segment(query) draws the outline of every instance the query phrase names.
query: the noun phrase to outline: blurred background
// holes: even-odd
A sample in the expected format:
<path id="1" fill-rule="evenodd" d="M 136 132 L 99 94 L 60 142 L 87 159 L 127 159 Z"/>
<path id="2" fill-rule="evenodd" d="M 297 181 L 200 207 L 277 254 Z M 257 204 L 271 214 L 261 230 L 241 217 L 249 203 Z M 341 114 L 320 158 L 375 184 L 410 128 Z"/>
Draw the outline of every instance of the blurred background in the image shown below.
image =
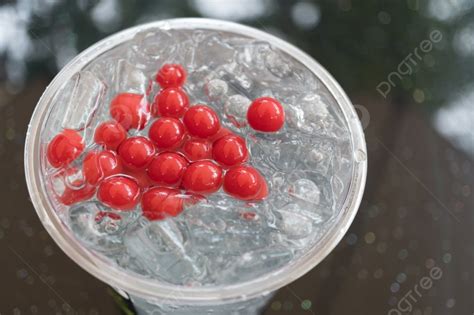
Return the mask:
<path id="1" fill-rule="evenodd" d="M 472 242 L 474 226 L 474 0 L 234 0 L 147 1 L 143 0 L 22 0 L 16 1 L 0 0 L 0 201 L 0 277 L 1 281 L 0 314 L 70 314 L 69 304 L 75 314 L 132 314 L 107 286 L 85 272 L 62 253 L 42 227 L 28 198 L 23 171 L 23 148 L 28 121 L 41 94 L 55 75 L 70 59 L 95 42 L 122 29 L 145 22 L 177 17 L 207 17 L 235 21 L 267 31 L 296 45 L 320 62 L 344 88 L 357 109 L 365 130 L 369 157 L 369 169 L 367 186 L 360 210 L 348 233 L 331 255 L 304 277 L 279 290 L 262 314 L 374 314 L 457 315 L 474 313 L 474 247 Z M 429 275 L 434 266 L 441 270 L 441 277 Z M 419 286 L 427 277 L 432 280 L 430 287 Z"/>

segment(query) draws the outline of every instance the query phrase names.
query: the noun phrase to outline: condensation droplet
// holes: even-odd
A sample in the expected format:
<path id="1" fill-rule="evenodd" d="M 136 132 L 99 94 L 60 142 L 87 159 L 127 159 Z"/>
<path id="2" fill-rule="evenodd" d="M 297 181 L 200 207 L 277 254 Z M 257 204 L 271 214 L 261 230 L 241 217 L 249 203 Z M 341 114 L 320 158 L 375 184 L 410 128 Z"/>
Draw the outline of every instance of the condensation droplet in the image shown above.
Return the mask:
<path id="1" fill-rule="evenodd" d="M 453 308 L 455 305 L 455 299 L 451 298 L 447 300 L 446 305 L 447 308 Z"/>
<path id="2" fill-rule="evenodd" d="M 391 288 L 390 286 L 390 291 L 393 293 L 395 293 L 399 291 L 400 287 L 399 283 L 392 283 Z"/>
<path id="3" fill-rule="evenodd" d="M 374 243 L 374 242 L 376 238 L 375 234 L 373 232 L 369 232 L 364 236 L 366 237 L 364 237 L 367 244 L 370 244 Z"/>

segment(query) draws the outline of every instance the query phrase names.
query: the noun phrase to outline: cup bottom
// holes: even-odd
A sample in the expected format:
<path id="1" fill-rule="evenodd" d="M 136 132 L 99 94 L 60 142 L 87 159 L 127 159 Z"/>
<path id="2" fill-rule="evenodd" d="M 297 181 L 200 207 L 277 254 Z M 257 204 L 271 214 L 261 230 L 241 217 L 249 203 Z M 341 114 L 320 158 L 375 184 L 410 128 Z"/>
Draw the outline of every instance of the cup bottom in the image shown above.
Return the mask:
<path id="1" fill-rule="evenodd" d="M 249 300 L 247 300 L 225 304 L 213 305 L 191 305 L 173 304 L 173 299 L 164 302 L 147 300 L 139 297 L 129 296 L 132 302 L 138 315 L 159 315 L 163 314 L 182 315 L 213 314 L 211 315 L 256 315 L 261 314 L 262 309 L 266 305 L 273 295 L 275 293 L 272 293 Z M 176 300 L 180 298 L 177 296 Z"/>

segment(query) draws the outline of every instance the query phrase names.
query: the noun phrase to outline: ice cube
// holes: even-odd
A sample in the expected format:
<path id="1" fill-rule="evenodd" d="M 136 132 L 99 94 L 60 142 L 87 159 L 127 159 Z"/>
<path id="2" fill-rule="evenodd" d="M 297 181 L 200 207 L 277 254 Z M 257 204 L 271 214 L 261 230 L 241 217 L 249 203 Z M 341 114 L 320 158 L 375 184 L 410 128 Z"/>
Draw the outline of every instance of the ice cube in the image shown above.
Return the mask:
<path id="1" fill-rule="evenodd" d="M 214 67 L 231 63 L 233 61 L 234 51 L 233 47 L 232 47 L 220 39 L 223 37 L 216 35 L 218 34 L 214 32 L 202 37 L 198 44 L 197 49 L 199 51 L 204 51 L 207 53 L 196 54 L 196 63 L 199 65 L 206 65 L 212 68 Z"/>
<path id="2" fill-rule="evenodd" d="M 322 213 L 318 212 L 318 207 L 314 206 L 310 209 L 308 204 L 300 203 L 293 201 L 293 203 L 289 203 L 281 208 L 276 210 L 280 216 L 277 216 L 277 226 L 281 227 L 285 227 L 282 231 L 284 234 L 287 228 L 290 234 L 298 232 L 293 231 L 291 225 L 292 219 L 297 220 L 303 221 L 304 218 L 306 218 L 312 222 L 312 224 L 319 224 L 327 220 L 327 217 Z"/>
<path id="3" fill-rule="evenodd" d="M 150 66 L 154 62 L 156 67 L 157 62 L 162 62 L 174 54 L 177 49 L 176 40 L 170 30 L 158 29 L 156 30 L 149 30 L 137 33 L 131 43 L 131 47 L 130 52 L 132 53 L 129 60 L 134 64 L 146 65 Z"/>
<path id="4" fill-rule="evenodd" d="M 254 81 L 256 87 L 262 87 L 271 88 L 272 91 L 276 91 L 289 84 L 287 82 L 281 85 L 282 82 L 282 78 L 288 77 L 292 74 L 290 64 L 286 59 L 273 49 L 270 43 L 263 41 L 255 41 L 250 43 L 239 45 L 236 48 L 236 56 L 235 60 L 244 73 Z M 261 96 L 264 94 L 256 95 L 257 96 Z"/>
<path id="5" fill-rule="evenodd" d="M 268 53 L 271 49 L 271 45 L 267 42 L 263 41 L 253 41 L 249 43 L 241 43 L 243 44 L 236 47 L 236 58 L 237 63 L 243 66 L 248 69 L 253 70 L 262 74 L 263 70 L 265 70 L 265 58 Z"/>
<path id="6" fill-rule="evenodd" d="M 228 86 L 226 82 L 222 80 L 218 79 L 214 79 L 209 81 L 206 85 L 207 92 L 208 96 L 211 100 L 213 99 L 217 99 L 223 96 L 227 93 L 228 89 Z"/>
<path id="7" fill-rule="evenodd" d="M 78 165 L 80 162 L 74 161 L 72 165 L 62 169 L 56 170 L 49 175 L 49 179 L 53 192 L 58 196 L 62 196 L 66 189 L 78 190 L 84 187 L 86 183 L 82 170 Z"/>
<path id="8" fill-rule="evenodd" d="M 123 236 L 128 226 L 136 219 L 136 215 L 132 212 L 116 212 L 102 206 L 99 202 L 93 201 L 89 201 L 71 206 L 68 212 L 68 223 L 74 235 L 86 245 L 98 251 L 111 255 L 124 250 L 123 243 Z"/>
<path id="9" fill-rule="evenodd" d="M 280 170 L 291 170 L 299 167 L 301 163 L 301 159 L 299 157 L 303 156 L 303 152 L 307 149 L 301 145 L 298 141 L 294 141 L 284 142 L 274 141 L 273 145 L 269 144 L 268 153 L 268 160 L 272 162 L 275 167 Z"/>
<path id="10" fill-rule="evenodd" d="M 64 170 L 62 169 L 50 175 L 49 176 L 49 187 L 56 196 L 61 196 L 64 192 L 66 188 L 66 186 L 64 178 Z"/>
<path id="11" fill-rule="evenodd" d="M 295 198 L 310 203 L 314 205 L 318 205 L 320 201 L 320 197 L 321 193 L 317 185 L 312 181 L 308 179 L 302 178 L 297 180 L 292 183 L 290 189 L 289 194 Z"/>
<path id="12" fill-rule="evenodd" d="M 186 33 L 175 30 L 170 30 L 171 33 L 176 44 L 176 51 L 167 58 L 162 60 L 163 62 L 170 63 L 176 63 L 180 64 L 185 68 L 187 72 L 191 72 L 199 66 L 197 62 L 196 47 L 196 43 L 193 37 Z"/>
<path id="13" fill-rule="evenodd" d="M 211 71 L 207 66 L 202 66 L 198 68 L 191 71 L 188 71 L 188 75 L 186 83 L 184 86 L 185 91 L 187 92 L 191 103 L 205 103 L 209 101 L 209 96 L 207 92 L 207 84 L 212 80 L 218 78 L 216 74 Z"/>
<path id="14" fill-rule="evenodd" d="M 343 158 L 338 149 L 337 150 L 338 144 L 331 139 L 314 137 L 315 141 L 313 147 L 306 151 L 302 157 L 304 161 L 306 168 L 317 172 L 321 174 L 327 174 L 338 169 L 336 166 Z"/>
<path id="15" fill-rule="evenodd" d="M 283 234 L 287 237 L 291 239 L 298 239 L 305 238 L 309 236 L 313 230 L 313 217 L 308 216 L 301 210 L 297 204 L 290 204 L 285 207 L 278 210 L 280 217 L 277 223 Z"/>
<path id="16" fill-rule="evenodd" d="M 271 49 L 269 49 L 264 56 L 264 60 L 266 68 L 274 75 L 279 78 L 289 77 L 291 74 L 290 62 L 284 58 L 280 53 L 278 53 Z"/>
<path id="17" fill-rule="evenodd" d="M 241 282 L 247 280 L 253 279 L 261 275 L 266 273 L 270 270 L 274 270 L 289 262 L 293 257 L 293 253 L 291 249 L 283 246 L 273 245 L 266 248 L 245 252 L 242 254 L 235 257 L 230 261 L 230 265 L 218 275 L 219 281 L 224 284 Z"/>
<path id="18" fill-rule="evenodd" d="M 220 204 L 217 209 L 213 202 L 206 204 L 198 204 L 188 209 L 183 215 L 182 220 L 186 225 L 191 236 L 189 246 L 189 250 L 196 250 L 212 258 L 220 256 L 223 263 L 229 255 L 235 255 L 243 251 L 254 249 L 263 248 L 269 245 L 272 241 L 272 234 L 275 230 L 266 225 L 267 220 L 263 213 L 257 213 L 250 207 L 243 206 L 236 201 L 224 196 L 225 200 L 221 200 Z"/>
<path id="19" fill-rule="evenodd" d="M 328 221 L 334 213 L 334 203 L 335 199 L 339 199 L 333 194 L 331 183 L 325 175 L 312 171 L 305 171 L 297 170 L 290 174 L 287 179 L 288 187 L 289 187 L 288 191 L 293 203 L 298 205 L 304 213 L 306 215 L 312 217 L 317 223 Z"/>
<path id="20" fill-rule="evenodd" d="M 289 106 L 289 105 L 285 107 L 286 120 L 290 128 L 291 127 L 297 129 L 302 129 L 304 126 L 304 111 L 300 108 L 296 106 Z"/>
<path id="21" fill-rule="evenodd" d="M 175 284 L 184 284 L 193 280 L 199 279 L 205 274 L 205 260 L 200 254 L 196 253 L 191 256 L 185 249 L 185 244 L 187 237 L 184 230 L 172 219 L 162 221 L 144 222 L 132 228 L 126 233 L 124 241 L 129 255 L 135 259 L 137 263 L 151 274 L 159 278 Z"/>
<path id="22" fill-rule="evenodd" d="M 216 210 L 210 203 L 205 203 L 201 202 L 187 209 L 183 216 L 182 220 L 186 225 L 188 230 L 193 237 L 190 241 L 192 245 L 191 246 L 203 252 L 214 252 L 217 246 L 221 246 L 224 241 L 224 233 L 228 227 L 228 223 L 232 221 L 233 214 L 229 212 L 221 211 Z"/>
<path id="23" fill-rule="evenodd" d="M 145 94 L 150 83 L 142 69 L 140 69 L 127 61 L 127 60 L 122 59 L 118 62 L 117 71 L 115 75 L 116 79 L 115 89 L 117 93 L 128 92 L 136 93 L 141 94 Z"/>
<path id="24" fill-rule="evenodd" d="M 311 149 L 307 157 L 307 163 L 311 165 L 315 165 L 323 161 L 324 157 L 324 154 L 320 152 L 321 151 L 315 148 L 313 149 Z"/>
<path id="25" fill-rule="evenodd" d="M 221 78 L 227 82 L 230 90 L 234 93 L 240 94 L 245 96 L 249 98 L 253 98 L 252 93 L 252 89 L 254 86 L 254 82 L 247 72 L 241 67 L 234 64 L 229 64 L 222 68 L 218 73 Z"/>
<path id="26" fill-rule="evenodd" d="M 246 125 L 246 118 L 247 112 L 251 102 L 248 98 L 242 95 L 238 95 L 233 95 L 229 97 L 226 101 L 224 105 L 224 111 L 227 117 L 228 118 L 235 121 L 239 126 Z"/>
<path id="27" fill-rule="evenodd" d="M 313 123 L 318 123 L 325 119 L 329 114 L 327 109 L 327 105 L 323 102 L 320 95 L 311 93 L 307 93 L 302 95 L 297 101 L 297 105 L 301 108 L 304 113 L 304 118 L 305 122 L 310 124 Z"/>
<path id="28" fill-rule="evenodd" d="M 230 247 L 226 252 L 233 253 L 238 253 L 250 249 L 264 248 L 272 242 L 272 229 L 266 227 L 266 218 L 262 218 L 262 215 L 259 215 L 259 220 L 250 220 L 239 214 L 236 214 L 240 217 L 232 222 L 227 222 L 228 227 L 226 230 L 225 243 Z"/>
<path id="29" fill-rule="evenodd" d="M 69 98 L 65 103 L 56 105 L 66 107 L 66 112 L 62 121 L 62 127 L 77 130 L 82 130 L 86 128 L 90 122 L 99 105 L 102 103 L 107 88 L 106 84 L 89 71 L 81 71 L 74 75 L 70 82 L 66 84 L 67 89 L 72 89 L 64 92 L 69 93 Z"/>

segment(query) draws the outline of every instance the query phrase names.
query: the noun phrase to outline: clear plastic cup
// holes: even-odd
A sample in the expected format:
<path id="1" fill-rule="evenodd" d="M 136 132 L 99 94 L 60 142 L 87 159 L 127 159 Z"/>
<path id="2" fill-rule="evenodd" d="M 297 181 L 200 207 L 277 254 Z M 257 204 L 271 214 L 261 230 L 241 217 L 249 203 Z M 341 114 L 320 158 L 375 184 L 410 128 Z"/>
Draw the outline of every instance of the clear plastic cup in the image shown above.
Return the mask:
<path id="1" fill-rule="evenodd" d="M 44 226 L 56 242 L 67 255 L 88 272 L 110 285 L 123 295 L 131 298 L 140 314 L 157 314 L 162 313 L 185 314 L 200 314 L 212 312 L 214 314 L 252 314 L 258 311 L 274 291 L 301 277 L 325 258 L 344 236 L 357 212 L 362 197 L 366 179 L 367 163 L 366 146 L 362 128 L 357 115 L 350 101 L 342 89 L 326 70 L 308 55 L 290 44 L 269 34 L 247 26 L 217 20 L 190 18 L 166 20 L 138 26 L 117 33 L 95 44 L 80 54 L 65 66 L 48 87 L 38 103 L 30 123 L 27 135 L 25 149 L 25 170 L 28 187 L 33 204 Z M 108 261 L 91 251 L 79 242 L 61 220 L 58 214 L 63 209 L 48 196 L 48 184 L 45 180 L 45 140 L 43 135 L 48 127 L 46 123 L 50 115 L 62 115 L 51 111 L 56 100 L 56 94 L 72 76 L 82 69 L 91 61 L 113 48 L 127 43 L 139 32 L 153 29 L 212 30 L 245 36 L 262 41 L 283 52 L 311 71 L 323 84 L 331 96 L 342 115 L 350 134 L 351 149 L 353 156 L 350 175 L 350 182 L 343 196 L 339 196 L 343 201 L 332 226 L 315 244 L 296 259 L 278 269 L 250 280 L 229 285 L 204 287 L 189 287 L 173 285 L 137 276 L 110 265 Z"/>

